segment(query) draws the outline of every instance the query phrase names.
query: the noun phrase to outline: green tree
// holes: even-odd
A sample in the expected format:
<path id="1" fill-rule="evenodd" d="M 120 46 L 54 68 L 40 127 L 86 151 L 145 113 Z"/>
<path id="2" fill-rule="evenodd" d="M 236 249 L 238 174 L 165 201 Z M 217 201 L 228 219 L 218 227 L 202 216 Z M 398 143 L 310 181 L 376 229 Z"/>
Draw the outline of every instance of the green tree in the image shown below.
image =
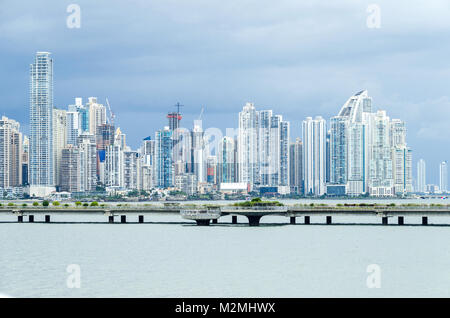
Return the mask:
<path id="1" fill-rule="evenodd" d="M 76 201 L 75 204 L 77 207 L 82 205 L 83 204 L 79 201 Z"/>
<path id="2" fill-rule="evenodd" d="M 42 204 L 44 207 L 48 207 L 49 205 L 49 201 L 45 200 L 42 202 Z"/>
<path id="3" fill-rule="evenodd" d="M 35 206 L 39 206 L 39 203 L 35 201 L 35 203 L 34 201 L 32 205 Z"/>
<path id="4" fill-rule="evenodd" d="M 95 207 L 99 206 L 99 205 L 97 201 L 93 201 L 90 205 L 90 206 Z"/>
<path id="5" fill-rule="evenodd" d="M 52 202 L 53 206 L 58 206 L 61 204 L 57 201 L 54 201 Z"/>

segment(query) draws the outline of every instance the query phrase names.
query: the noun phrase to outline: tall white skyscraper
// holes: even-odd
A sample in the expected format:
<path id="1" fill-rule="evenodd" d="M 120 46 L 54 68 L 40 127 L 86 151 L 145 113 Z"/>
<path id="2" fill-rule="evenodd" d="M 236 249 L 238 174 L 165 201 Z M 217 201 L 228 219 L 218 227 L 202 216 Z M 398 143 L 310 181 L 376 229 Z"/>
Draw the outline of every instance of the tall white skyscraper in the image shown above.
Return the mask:
<path id="1" fill-rule="evenodd" d="M 426 164 L 424 159 L 420 159 L 417 164 L 417 192 L 425 193 L 426 191 L 426 184 L 427 186 L 426 179 Z"/>
<path id="2" fill-rule="evenodd" d="M 307 117 L 302 123 L 303 155 L 303 165 L 304 187 L 304 191 L 306 195 L 312 195 L 319 196 L 325 194 L 326 190 L 325 181 L 326 175 L 326 121 L 320 116 L 318 116 L 314 119 Z"/>
<path id="3" fill-rule="evenodd" d="M 331 119 L 330 144 L 330 183 L 337 184 L 347 185 L 347 193 L 353 195 L 365 194 L 368 190 L 368 152 L 367 123 L 366 119 L 372 108 L 372 100 L 367 91 L 363 90 L 350 97 L 340 110 L 339 114 Z"/>
<path id="4" fill-rule="evenodd" d="M 30 65 L 30 168 L 30 185 L 46 189 L 42 192 L 49 192 L 54 185 L 54 165 L 53 142 L 53 61 L 50 57 L 50 53 L 46 52 L 37 52 L 34 63 Z"/>
<path id="5" fill-rule="evenodd" d="M 239 114 L 238 148 L 237 156 L 238 170 L 238 178 L 239 182 L 250 184 L 252 186 L 260 183 L 258 161 L 258 138 L 259 116 L 258 112 L 257 112 L 253 103 L 247 103 Z"/>
<path id="6" fill-rule="evenodd" d="M 439 170 L 439 174 L 440 188 L 441 192 L 447 192 L 448 190 L 448 162 L 446 161 L 444 161 L 440 163 Z"/>

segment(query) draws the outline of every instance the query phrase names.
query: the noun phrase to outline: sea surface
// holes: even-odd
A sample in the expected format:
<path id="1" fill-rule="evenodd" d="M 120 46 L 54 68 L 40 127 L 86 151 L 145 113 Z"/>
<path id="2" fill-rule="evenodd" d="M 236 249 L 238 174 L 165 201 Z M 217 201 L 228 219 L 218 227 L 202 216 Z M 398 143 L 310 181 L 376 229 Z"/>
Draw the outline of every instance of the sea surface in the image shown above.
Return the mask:
<path id="1" fill-rule="evenodd" d="M 405 226 L 382 226 L 378 217 L 344 217 L 332 219 L 337 224 L 327 225 L 322 217 L 314 217 L 310 221 L 316 225 L 290 224 L 287 217 L 268 216 L 261 219 L 261 227 L 248 227 L 246 217 L 238 217 L 239 225 L 232 225 L 230 216 L 221 218 L 218 225 L 199 227 L 175 215 L 158 214 L 146 216 L 146 224 L 104 224 L 86 223 L 80 224 L 6 223 L 17 219 L 13 215 L 0 215 L 0 294 L 16 297 L 450 297 L 450 227 L 438 224 L 450 224 L 450 218 L 432 216 L 429 220 L 431 226 L 420 226 L 420 217 L 405 218 Z M 69 288 L 67 282 L 73 282 L 73 273 L 68 270 L 79 267 L 79 288 Z M 84 215 L 79 218 L 87 222 L 106 222 L 103 215 Z M 57 214 L 51 221 L 65 221 L 74 218 Z M 444 201 L 412 200 L 416 203 L 448 203 Z M 137 215 L 130 215 L 126 220 L 137 221 Z M 44 215 L 36 215 L 36 221 L 42 221 Z M 358 225 L 344 225 L 350 222 Z"/>

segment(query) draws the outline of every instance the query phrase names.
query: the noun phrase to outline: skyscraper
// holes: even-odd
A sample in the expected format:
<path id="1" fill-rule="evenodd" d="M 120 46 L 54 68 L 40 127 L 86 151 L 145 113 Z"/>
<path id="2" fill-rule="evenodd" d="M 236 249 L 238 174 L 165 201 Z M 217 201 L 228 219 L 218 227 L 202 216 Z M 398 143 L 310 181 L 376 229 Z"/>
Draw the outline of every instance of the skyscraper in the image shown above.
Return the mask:
<path id="1" fill-rule="evenodd" d="M 54 121 L 53 134 L 54 165 L 55 167 L 54 173 L 55 181 L 55 185 L 59 186 L 61 183 L 61 170 L 62 150 L 66 147 L 67 143 L 67 115 L 66 111 L 54 108 L 53 121 Z"/>
<path id="2" fill-rule="evenodd" d="M 304 193 L 310 195 L 319 196 L 325 194 L 326 152 L 326 121 L 320 116 L 318 116 L 314 119 L 307 117 L 302 123 L 303 155 Z"/>
<path id="3" fill-rule="evenodd" d="M 46 52 L 37 52 L 34 63 L 30 65 L 30 184 L 37 187 L 46 188 L 44 192 L 50 192 L 54 184 L 54 165 L 53 142 L 53 61 L 50 57 L 50 53 Z"/>
<path id="4" fill-rule="evenodd" d="M 0 120 L 0 188 L 19 187 L 22 183 L 22 157 L 21 159 L 22 151 L 22 135 L 20 132 L 20 126 L 18 122 L 3 116 Z"/>
<path id="5" fill-rule="evenodd" d="M 444 161 L 440 163 L 439 171 L 440 191 L 446 193 L 448 190 L 448 162 L 446 161 Z"/>
<path id="6" fill-rule="evenodd" d="M 420 159 L 417 164 L 417 192 L 425 193 L 426 191 L 426 184 L 427 186 L 426 179 L 426 164 L 424 159 Z"/>
<path id="7" fill-rule="evenodd" d="M 167 125 L 163 130 L 157 131 L 155 135 L 155 145 L 156 169 L 155 167 L 156 175 L 156 186 L 163 188 L 171 187 L 174 183 L 173 176 L 173 164 L 172 155 L 173 145 L 172 132 Z"/>
<path id="8" fill-rule="evenodd" d="M 253 103 L 247 103 L 239 114 L 238 149 L 238 158 L 237 162 L 238 166 L 238 178 L 239 182 L 250 184 L 252 186 L 260 183 L 258 161 L 258 138 L 259 116 L 255 108 Z"/>
<path id="9" fill-rule="evenodd" d="M 218 183 L 231 183 L 235 182 L 235 144 L 233 138 L 226 136 L 219 141 L 217 174 L 218 176 Z"/>
<path id="10" fill-rule="evenodd" d="M 290 148 L 290 185 L 293 192 L 299 194 L 303 194 L 303 174 L 302 157 L 302 153 L 303 145 L 301 139 L 297 137 L 295 143 L 291 143 Z"/>
<path id="11" fill-rule="evenodd" d="M 368 192 L 368 179 L 367 177 L 369 170 L 368 164 L 369 160 L 368 148 L 367 119 L 372 109 L 372 100 L 367 91 L 363 90 L 350 97 L 340 110 L 339 114 L 331 119 L 330 144 L 330 184 L 339 184 L 347 186 L 346 192 L 351 195 L 359 195 Z"/>

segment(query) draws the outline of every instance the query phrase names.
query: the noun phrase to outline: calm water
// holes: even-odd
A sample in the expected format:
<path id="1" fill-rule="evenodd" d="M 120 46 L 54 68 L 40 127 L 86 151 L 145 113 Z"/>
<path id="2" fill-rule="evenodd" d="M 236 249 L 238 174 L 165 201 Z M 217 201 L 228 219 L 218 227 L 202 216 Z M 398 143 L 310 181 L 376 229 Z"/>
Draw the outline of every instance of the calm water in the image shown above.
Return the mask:
<path id="1" fill-rule="evenodd" d="M 0 292 L 15 297 L 345 297 L 450 297 L 450 227 L 342 225 L 287 225 L 287 217 L 264 217 L 262 227 L 252 228 L 242 225 L 233 226 L 229 224 L 206 227 L 199 227 L 184 222 L 177 216 L 159 216 L 146 217 L 146 221 L 178 222 L 171 224 L 18 224 L 0 223 Z M 369 289 L 365 283 L 368 275 L 366 271 L 368 264 L 378 264 L 381 269 L 381 289 Z M 79 264 L 81 269 L 81 289 L 71 289 L 66 286 L 68 264 Z M 361 223 L 379 223 L 379 218 L 361 218 Z M 103 216 L 86 216 L 87 221 L 105 221 Z M 430 218 L 430 223 L 445 223 L 446 219 Z M 421 223 L 419 218 L 407 218 L 406 223 Z M 354 218 L 338 218 L 337 222 L 355 221 Z M 230 222 L 232 217 L 224 217 L 220 222 Z M 52 219 L 63 221 L 65 216 L 58 216 Z M 3 216 L 0 221 L 16 219 Z M 325 222 L 313 217 L 312 222 Z M 240 223 L 246 218 L 239 218 Z"/>

